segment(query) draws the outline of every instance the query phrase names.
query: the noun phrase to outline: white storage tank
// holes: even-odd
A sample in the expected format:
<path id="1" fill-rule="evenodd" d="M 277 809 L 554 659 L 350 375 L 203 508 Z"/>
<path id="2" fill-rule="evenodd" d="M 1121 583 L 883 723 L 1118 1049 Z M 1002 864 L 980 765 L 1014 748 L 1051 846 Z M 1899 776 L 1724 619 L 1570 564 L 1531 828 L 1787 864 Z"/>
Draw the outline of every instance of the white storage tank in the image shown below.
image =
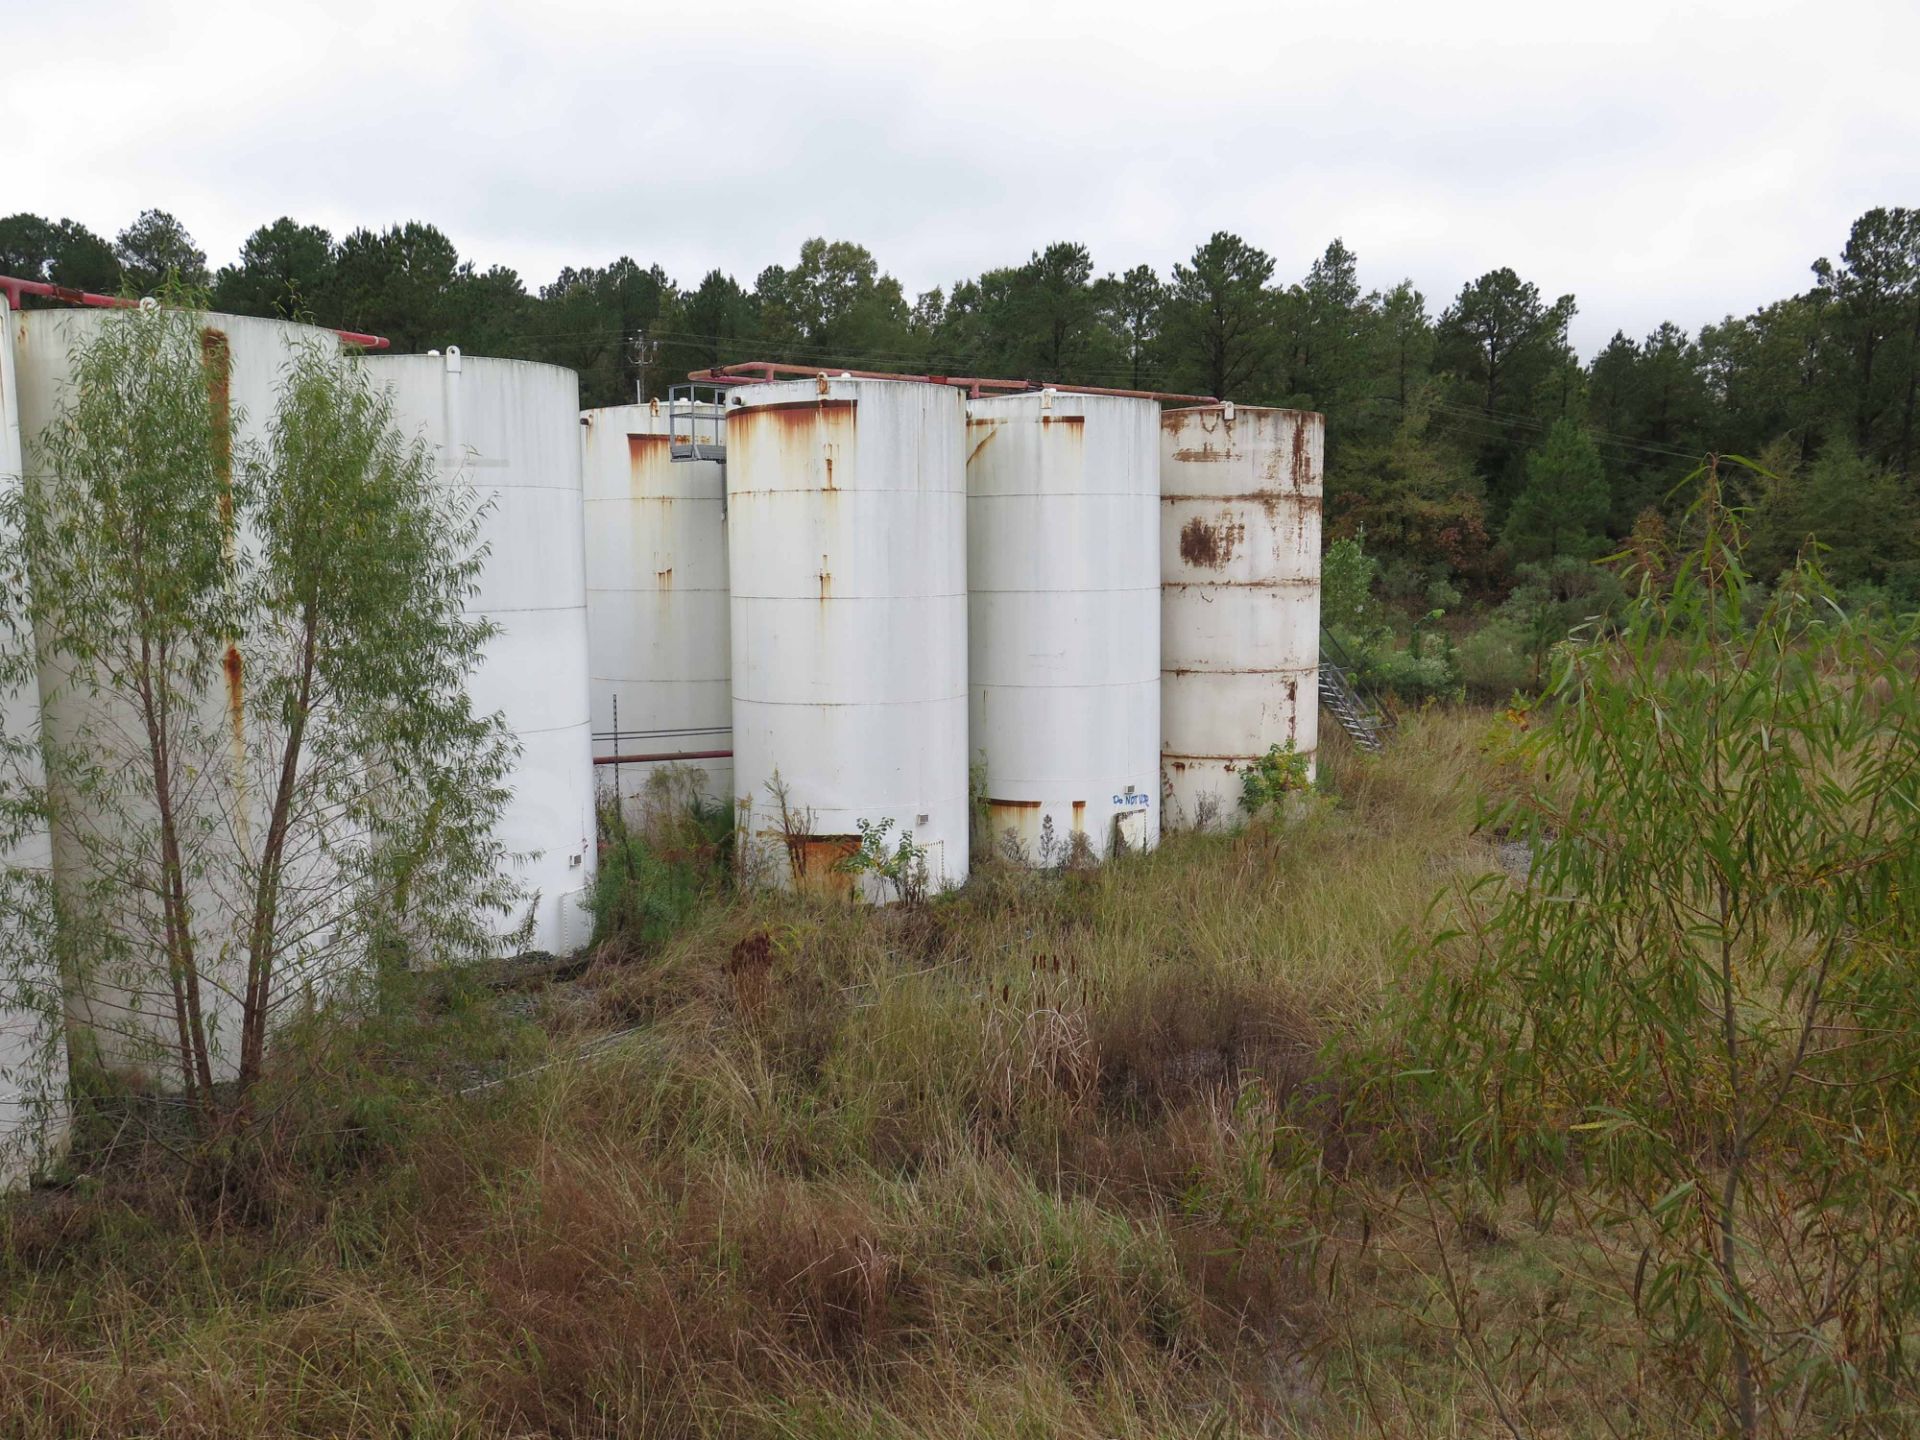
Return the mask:
<path id="1" fill-rule="evenodd" d="M 64 1140 L 66 1125 L 66 1052 L 58 1008 L 48 1003 L 58 977 L 52 949 L 52 844 L 50 828 L 33 803 L 44 782 L 39 749 L 39 697 L 36 677 L 25 668 L 0 674 L 0 873 L 0 980 L 0 1194 L 22 1184 Z M 0 296 L 0 518 L 24 478 L 23 452 L 14 357 L 15 319 L 4 296 Z M 30 663 L 31 636 L 5 628 L 7 618 L 0 615 L 0 645 L 24 666 Z M 15 554 L 18 536 L 0 530 L 0 553 Z"/>
<path id="2" fill-rule="evenodd" d="M 968 874 L 966 505 L 963 402 L 960 391 L 942 384 L 825 377 L 753 386 L 728 413 L 727 444 L 737 851 L 748 872 L 776 883 L 839 890 L 852 888 L 837 862 L 857 845 L 859 822 L 890 823 L 889 844 L 908 831 L 922 847 L 931 888 L 958 886 Z M 888 899 L 889 887 L 869 881 L 862 888 L 870 899 Z M 772 791 L 777 777 L 787 793 L 785 821 Z"/>
<path id="3" fill-rule="evenodd" d="M 234 843 L 210 848 L 188 899 L 198 928 L 196 951 L 215 1080 L 236 1070 L 245 948 L 234 943 L 230 921 L 249 902 L 245 866 L 265 828 L 264 777 L 252 773 L 248 749 L 252 732 L 246 677 L 237 648 L 229 642 L 224 663 L 210 676 L 195 720 L 211 772 L 183 794 L 184 826 L 208 826 Z M 145 1070 L 164 1084 L 172 1080 L 177 1062 L 174 999 L 163 962 L 149 967 L 140 953 L 158 920 L 132 909 L 101 918 L 110 928 L 135 938 L 129 957 L 65 995 L 71 1036 L 85 1033 L 107 1066 Z M 228 461 L 249 446 L 264 446 L 287 368 L 299 352 L 314 348 L 337 354 L 341 340 L 334 331 L 280 321 L 218 314 L 194 316 L 210 403 L 226 437 Z M 123 311 L 89 308 L 19 312 L 11 325 L 28 484 L 59 486 L 35 458 L 39 439 L 72 401 L 73 357 L 108 326 L 127 322 Z M 80 690 L 60 652 L 41 636 L 39 687 L 47 736 L 54 746 L 81 746 L 92 755 L 124 739 L 128 764 L 145 765 L 145 741 L 134 709 L 122 699 Z M 99 857 L 110 849 L 121 826 L 152 825 L 155 805 L 136 788 L 105 808 L 80 792 L 67 793 L 56 776 L 52 850 L 55 883 L 72 898 L 97 892 Z M 282 957 L 277 983 L 293 994 L 307 981 L 295 950 Z"/>
<path id="4" fill-rule="evenodd" d="M 587 904 L 596 864 L 577 375 L 540 363 L 468 357 L 451 348 L 444 355 L 370 356 L 361 363 L 394 398 L 396 424 L 408 436 L 422 436 L 433 446 L 447 481 L 472 486 L 491 504 L 480 533 L 490 552 L 468 611 L 499 626 L 469 687 L 476 712 L 501 712 L 522 748 L 497 832 L 532 900 L 531 948 L 558 954 L 577 949 L 591 937 Z"/>
<path id="5" fill-rule="evenodd" d="M 731 750 L 731 683 L 725 465 L 712 459 L 673 460 L 667 407 L 657 402 L 584 411 L 581 426 L 586 546 L 586 583 L 592 723 L 600 792 L 634 805 L 662 762 L 604 763 L 623 755 L 691 756 L 678 763 L 699 771 L 704 796 L 731 803 L 733 768 Z"/>
<path id="6" fill-rule="evenodd" d="M 1163 752 L 1168 824 L 1179 828 L 1228 828 L 1240 819 L 1241 775 L 1248 764 L 1289 743 L 1312 764 L 1317 746 L 1323 417 L 1309 412 L 1218 404 L 1167 411 L 1161 421 L 1161 562 L 1163 582 Z"/>
<path id="7" fill-rule="evenodd" d="M 1159 518 L 1159 406 L 1154 400 L 1048 391 L 975 399 L 968 406 L 968 560 L 972 760 L 984 772 L 987 842 L 1036 865 L 1152 846 L 1159 835 L 1161 589 L 1156 553 Z"/>

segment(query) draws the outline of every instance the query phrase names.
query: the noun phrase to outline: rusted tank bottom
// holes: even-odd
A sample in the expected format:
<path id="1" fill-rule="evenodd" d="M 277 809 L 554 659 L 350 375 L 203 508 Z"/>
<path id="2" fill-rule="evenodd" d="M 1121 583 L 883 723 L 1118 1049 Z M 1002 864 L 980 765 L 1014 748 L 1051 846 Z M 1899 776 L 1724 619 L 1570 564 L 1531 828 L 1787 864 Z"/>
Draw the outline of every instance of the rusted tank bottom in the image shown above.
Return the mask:
<path id="1" fill-rule="evenodd" d="M 977 838 L 987 852 L 1014 863 L 1039 868 L 1102 862 L 1120 850 L 1152 848 L 1159 830 L 1155 798 L 1135 785 L 1111 788 L 1085 799 L 987 799 L 983 819 L 985 834 Z"/>
<path id="2" fill-rule="evenodd" d="M 845 867 L 849 859 L 860 850 L 859 835 L 787 835 L 776 828 L 759 831 L 759 851 L 785 872 L 767 877 L 780 886 L 805 894 L 851 901 L 857 894 L 857 877 Z"/>
<path id="3" fill-rule="evenodd" d="M 1167 753 L 1162 758 L 1164 804 L 1161 819 L 1163 829 L 1217 832 L 1235 829 L 1247 819 L 1241 804 L 1244 772 L 1260 758 L 1255 756 L 1191 755 Z M 1310 778 L 1317 773 L 1317 753 L 1311 749 L 1305 751 Z"/>

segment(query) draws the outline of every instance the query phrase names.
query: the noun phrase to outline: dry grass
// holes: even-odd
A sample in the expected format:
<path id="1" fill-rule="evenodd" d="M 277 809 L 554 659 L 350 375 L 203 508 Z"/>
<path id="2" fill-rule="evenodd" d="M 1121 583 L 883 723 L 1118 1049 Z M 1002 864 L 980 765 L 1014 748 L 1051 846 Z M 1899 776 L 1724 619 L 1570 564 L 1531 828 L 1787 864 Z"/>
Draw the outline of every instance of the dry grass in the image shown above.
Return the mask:
<path id="1" fill-rule="evenodd" d="M 1488 718 L 1439 713 L 1412 721 L 1383 761 L 1327 747 L 1328 801 L 1288 828 L 1172 841 L 1105 869 L 1040 877 L 992 865 L 958 898 L 918 913 L 758 896 L 708 904 L 665 944 L 615 951 L 548 1004 L 546 1052 L 526 1074 L 463 1099 L 409 1089 L 387 1139 L 347 1154 L 293 1145 L 256 1161 L 245 1207 L 170 1167 L 102 1176 L 0 1213 L 0 1434 L 203 1436 L 1080 1436 L 1481 1433 L 1487 1412 L 1471 1359 L 1431 1316 L 1435 1248 L 1409 1219 L 1392 1246 L 1352 1244 L 1320 1215 L 1331 1132 L 1311 1119 L 1318 1047 L 1334 1028 L 1366 1023 L 1405 964 L 1400 943 L 1450 876 L 1494 865 L 1469 826 Z M 579 1059 L 583 1040 L 620 1034 Z"/>

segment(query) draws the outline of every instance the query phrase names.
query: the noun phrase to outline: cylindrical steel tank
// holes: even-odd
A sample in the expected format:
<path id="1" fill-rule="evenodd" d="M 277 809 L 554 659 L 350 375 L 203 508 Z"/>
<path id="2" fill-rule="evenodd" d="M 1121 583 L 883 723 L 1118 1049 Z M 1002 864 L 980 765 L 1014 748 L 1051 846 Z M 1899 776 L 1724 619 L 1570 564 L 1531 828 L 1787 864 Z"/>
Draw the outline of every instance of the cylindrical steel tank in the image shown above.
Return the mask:
<path id="1" fill-rule="evenodd" d="M 1154 558 L 1159 520 L 1159 406 L 1151 400 L 1045 391 L 975 399 L 968 406 L 968 557 L 972 760 L 983 769 L 988 843 L 1031 863 L 1053 864 L 1081 852 L 1091 858 L 1154 845 L 1159 833 L 1161 575 Z"/>
<path id="2" fill-rule="evenodd" d="M 592 720 L 600 792 L 633 807 L 662 762 L 603 763 L 621 755 L 693 755 L 676 763 L 698 770 L 700 794 L 732 803 L 732 759 L 706 752 L 731 750 L 730 617 L 727 560 L 725 466 L 713 460 L 673 460 L 667 408 L 658 402 L 585 411 L 581 418 L 586 548 L 586 581 Z"/>
<path id="3" fill-rule="evenodd" d="M 468 688 L 478 713 L 501 713 L 522 747 L 497 835 L 515 859 L 514 873 L 533 895 L 531 948 L 565 954 L 588 941 L 592 928 L 585 904 L 595 874 L 596 859 L 577 375 L 546 364 L 464 356 L 451 348 L 443 355 L 369 356 L 361 363 L 393 397 L 396 421 L 404 433 L 422 436 L 433 446 L 447 480 L 471 486 L 489 502 L 480 537 L 490 548 L 469 612 L 499 626 Z"/>
<path id="4" fill-rule="evenodd" d="M 931 888 L 958 886 L 968 874 L 966 503 L 963 399 L 944 385 L 824 377 L 752 387 L 728 414 L 727 443 L 737 849 L 749 872 L 777 883 L 841 890 L 853 887 L 837 863 L 859 843 L 859 822 L 890 823 L 889 847 L 908 831 L 922 847 Z M 889 887 L 869 880 L 860 887 L 869 898 L 888 899 Z M 783 819 L 775 782 L 787 797 Z"/>
<path id="5" fill-rule="evenodd" d="M 0 643 L 8 658 L 0 670 L 0 891 L 0 991 L 0 1194 L 22 1183 L 65 1138 L 66 1058 L 63 1027 L 49 997 L 57 992 L 57 972 L 52 947 L 52 837 L 43 813 L 31 803 L 45 782 L 39 747 L 39 700 L 37 678 L 31 671 L 32 637 L 14 623 L 18 617 L 0 616 Z M 5 298 L 0 296 L 0 555 L 16 556 L 19 537 L 5 528 L 9 501 L 24 479 L 23 451 L 14 356 L 15 319 Z"/>
<path id="6" fill-rule="evenodd" d="M 1179 828 L 1227 828 L 1240 818 L 1241 773 L 1249 763 L 1290 742 L 1312 765 L 1317 743 L 1323 417 L 1309 412 L 1220 404 L 1167 411 L 1161 421 L 1161 528 L 1163 713 L 1163 775 L 1168 825 Z"/>
<path id="7" fill-rule="evenodd" d="M 155 958 L 154 918 L 131 905 L 124 914 L 111 909 L 124 866 L 151 863 L 156 804 L 137 783 L 110 799 L 55 774 L 52 858 L 55 885 L 108 932 L 132 939 L 124 955 L 103 962 L 85 984 L 66 988 L 70 1037 L 85 1033 L 106 1065 L 147 1069 L 163 1084 L 173 1076 L 174 998 L 163 958 Z M 244 946 L 235 943 L 230 923 L 249 902 L 247 868 L 265 828 L 264 777 L 255 772 L 249 746 L 257 734 L 239 651 L 230 641 L 225 664 L 209 677 L 191 726 L 204 748 L 185 768 L 200 781 L 181 790 L 182 828 L 207 827 L 231 843 L 208 843 L 188 886 L 215 1079 L 234 1073 L 245 967 Z M 194 318 L 207 389 L 229 460 L 265 443 L 289 363 L 304 349 L 338 354 L 340 340 L 332 330 L 259 318 L 204 313 Z M 37 459 L 39 441 L 73 400 L 73 357 L 109 326 L 128 322 L 125 312 L 99 309 L 47 309 L 19 313 L 11 324 L 28 484 L 56 488 L 64 483 Z M 52 636 L 40 636 L 39 689 L 48 743 L 114 767 L 118 761 L 137 771 L 148 762 L 141 724 L 130 700 L 73 683 L 71 664 Z M 288 955 L 278 982 L 292 990 L 303 984 L 300 962 Z M 329 861 L 318 856 L 296 872 L 309 884 Z M 122 839 L 136 848 L 122 858 Z"/>

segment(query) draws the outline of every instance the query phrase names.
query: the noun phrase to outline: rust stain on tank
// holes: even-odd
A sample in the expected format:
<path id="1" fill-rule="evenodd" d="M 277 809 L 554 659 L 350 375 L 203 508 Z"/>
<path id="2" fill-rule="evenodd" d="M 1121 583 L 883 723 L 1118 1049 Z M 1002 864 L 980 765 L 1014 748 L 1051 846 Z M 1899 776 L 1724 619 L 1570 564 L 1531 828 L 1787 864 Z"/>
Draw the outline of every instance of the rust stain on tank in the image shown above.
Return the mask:
<path id="1" fill-rule="evenodd" d="M 1180 555 L 1189 565 L 1220 570 L 1232 559 L 1235 544 L 1244 538 L 1244 526 L 1233 522 L 1229 516 L 1212 525 L 1198 515 L 1187 521 L 1180 534 Z"/>
<path id="2" fill-rule="evenodd" d="M 857 426 L 857 402 L 850 399 L 822 399 L 736 407 L 728 413 L 729 456 L 737 459 L 739 473 L 782 477 L 770 489 L 780 491 L 792 489 L 796 477 L 807 476 L 826 493 L 837 493 L 840 450 Z M 759 493 L 749 487 L 730 484 L 729 495 L 737 498 Z"/>
<path id="3" fill-rule="evenodd" d="M 1225 585 L 1237 591 L 1301 591 L 1315 589 L 1319 583 L 1316 575 L 1306 575 L 1257 580 L 1229 581 L 1162 581 L 1162 591 L 1192 589 L 1213 590 Z"/>
<path id="4" fill-rule="evenodd" d="M 229 715 L 237 733 L 243 733 L 244 715 L 244 661 L 236 645 L 230 643 L 226 646 L 223 664 L 227 683 Z"/>
<path id="5" fill-rule="evenodd" d="M 824 399 L 774 402 L 735 408 L 730 417 L 746 421 L 755 421 L 765 417 L 780 425 L 805 424 L 808 417 L 818 414 L 840 412 L 849 415 L 856 411 L 857 403 L 854 399 Z"/>
<path id="6" fill-rule="evenodd" d="M 230 756 L 235 799 L 232 816 L 243 849 L 250 846 L 250 819 L 247 801 L 244 672 L 244 661 L 236 645 L 230 642 L 225 648 L 223 666 L 225 674 L 230 735 Z"/>
<path id="7" fill-rule="evenodd" d="M 1043 841 L 1042 804 L 1036 800 L 1001 800 L 989 798 L 987 802 L 988 812 L 988 833 L 997 843 L 1010 834 L 1018 846 L 1029 853 Z"/>
<path id="8" fill-rule="evenodd" d="M 1313 477 L 1311 456 L 1308 445 L 1309 416 L 1303 412 L 1296 412 L 1293 417 L 1292 452 L 1292 484 L 1295 491 L 1303 491 L 1311 485 Z"/>
<path id="9" fill-rule="evenodd" d="M 854 894 L 855 877 L 840 866 L 859 850 L 860 838 L 856 835 L 838 835 L 790 837 L 775 828 L 759 831 L 760 838 L 785 851 L 794 888 L 801 893 L 838 899 L 851 899 Z M 750 806 L 749 797 L 742 797 L 738 805 L 744 810 Z"/>
<path id="10" fill-rule="evenodd" d="M 664 590 L 672 590 L 674 583 L 674 568 L 670 566 L 662 570 L 656 571 L 657 588 Z"/>
<path id="11" fill-rule="evenodd" d="M 971 465 L 998 432 L 997 428 L 1000 422 L 994 419 L 969 419 L 968 424 L 969 429 L 982 428 L 986 431 L 977 442 L 972 445 L 966 458 L 966 464 Z"/>
<path id="12" fill-rule="evenodd" d="M 231 362 L 230 343 L 225 333 L 209 326 L 201 331 L 201 354 L 211 412 L 213 459 L 221 484 L 220 517 L 231 545 L 233 522 L 232 459 Z"/>
<path id="13" fill-rule="evenodd" d="M 1042 413 L 1041 420 L 1043 425 L 1056 425 L 1083 430 L 1085 417 L 1078 415 L 1066 415 L 1056 416 L 1049 412 Z"/>
<path id="14" fill-rule="evenodd" d="M 832 587 L 833 577 L 830 570 L 827 555 L 823 554 L 821 558 L 821 568 L 817 575 L 819 587 L 819 599 L 823 602 L 832 599 Z"/>
<path id="15" fill-rule="evenodd" d="M 642 471 L 654 463 L 662 445 L 670 444 L 669 436 L 637 436 L 631 431 L 626 438 L 626 468 L 638 481 Z"/>
<path id="16" fill-rule="evenodd" d="M 1186 463 L 1217 463 L 1227 461 L 1230 457 L 1229 450 L 1216 448 L 1209 443 L 1199 448 L 1186 448 L 1176 449 L 1173 454 L 1174 460 Z"/>
<path id="17" fill-rule="evenodd" d="M 1077 834 L 1085 834 L 1085 815 L 1087 802 L 1083 800 L 1074 800 L 1072 804 L 1072 831 Z"/>

